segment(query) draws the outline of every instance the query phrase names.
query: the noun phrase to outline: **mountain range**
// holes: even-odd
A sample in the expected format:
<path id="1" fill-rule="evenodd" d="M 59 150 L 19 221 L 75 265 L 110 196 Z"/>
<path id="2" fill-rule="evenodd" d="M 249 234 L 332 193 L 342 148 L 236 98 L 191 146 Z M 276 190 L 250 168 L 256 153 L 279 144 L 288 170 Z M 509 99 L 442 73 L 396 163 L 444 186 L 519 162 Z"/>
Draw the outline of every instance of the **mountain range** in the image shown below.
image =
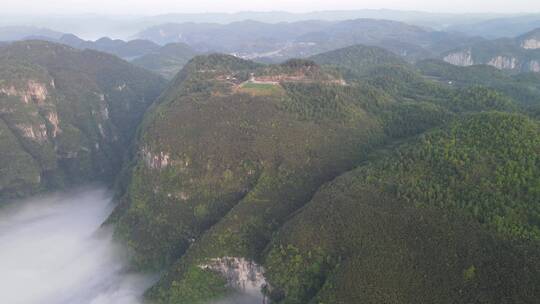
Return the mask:
<path id="1" fill-rule="evenodd" d="M 463 66 L 482 64 L 488 64 L 504 70 L 540 72 L 540 63 L 536 49 L 538 45 L 538 29 L 512 38 L 501 38 L 492 40 L 444 31 L 439 31 L 395 21 L 370 19 L 357 19 L 343 21 L 307 21 L 272 23 L 266 23 L 255 21 L 243 21 L 226 24 L 212 23 L 171 23 L 151 27 L 137 34 L 138 39 L 126 41 L 104 37 L 94 41 L 82 39 L 72 34 L 63 34 L 42 29 L 29 27 L 17 28 L 3 28 L 5 38 L 10 37 L 16 40 L 35 39 L 45 40 L 64 44 L 80 49 L 93 49 L 116 55 L 170 79 L 176 74 L 187 61 L 196 55 L 217 52 L 232 54 L 242 58 L 268 63 L 279 63 L 291 58 L 305 58 L 318 54 L 358 44 L 377 46 L 399 55 L 409 62 L 414 62 L 429 58 L 440 58 L 450 63 Z"/>
<path id="2" fill-rule="evenodd" d="M 316 21 L 305 21 L 290 23 L 269 24 L 253 21 L 243 21 L 224 25 L 216 24 L 199 24 L 191 23 L 162 25 L 150 28 L 137 34 L 138 38 L 154 41 L 158 43 L 183 42 L 201 52 L 219 52 L 232 53 L 247 59 L 270 60 L 283 60 L 296 57 L 305 57 L 331 50 L 356 44 L 364 44 L 385 47 L 405 57 L 415 58 L 448 49 L 467 42 L 468 37 L 442 32 L 435 31 L 394 21 L 367 19 L 358 19 L 338 22 Z"/>
<path id="3" fill-rule="evenodd" d="M 340 21 L 363 18 L 395 20 L 412 24 L 442 29 L 452 25 L 458 25 L 473 24 L 498 18 L 504 20 L 515 17 L 520 20 L 522 15 L 490 14 L 455 14 L 433 13 L 417 11 L 404 11 L 383 9 L 377 10 L 368 10 L 328 11 L 323 11 L 304 13 L 293 13 L 280 11 L 262 12 L 212 13 L 189 14 L 173 13 L 151 16 L 122 16 L 91 14 L 71 15 L 56 14 L 53 19 L 49 16 L 31 15 L 2 15 L 0 19 L 0 26 L 11 26 L 25 24 L 43 28 L 50 28 L 60 32 L 69 32 L 85 38 L 94 40 L 104 36 L 111 36 L 125 40 L 130 38 L 136 33 L 150 27 L 168 23 L 214 23 L 223 24 L 251 20 L 267 23 L 294 22 L 313 20 Z M 527 19 L 531 16 L 523 16 Z"/>
<path id="4" fill-rule="evenodd" d="M 507 37 L 515 37 L 536 28 L 540 28 L 540 16 L 537 14 L 524 14 L 517 16 L 500 16 L 486 20 L 469 23 L 457 24 L 452 25 L 446 28 L 446 30 L 464 33 L 473 36 L 479 36 L 488 39 L 494 39 Z"/>
<path id="5" fill-rule="evenodd" d="M 385 20 L 359 19 L 344 21 L 304 21 L 274 24 L 248 21 L 227 24 L 209 23 L 169 24 L 150 28 L 133 41 L 107 39 L 87 41 L 72 35 L 11 42 L 0 47 L 0 202 L 97 181 L 111 185 L 116 206 L 104 226 L 113 230 L 115 240 L 126 247 L 130 270 L 157 274 L 157 279 L 144 296 L 149 303 L 169 304 L 217 303 L 231 295 L 248 294 L 276 304 L 365 303 L 536 303 L 540 297 L 540 74 L 530 68 L 540 45 L 538 30 L 513 38 L 488 40 Z"/>
<path id="6" fill-rule="evenodd" d="M 413 66 L 389 52 L 368 46 L 356 46 L 312 57 L 323 65 L 309 60 L 291 60 L 279 65 L 264 65 L 226 55 L 199 56 L 189 62 L 175 78 L 145 118 L 128 171 L 130 177 L 122 192 L 120 203 L 109 223 L 115 225 L 118 238 L 129 244 L 133 264 L 142 269 L 166 269 L 160 280 L 146 295 L 157 303 L 206 303 L 235 291 L 250 292 L 260 290 L 275 303 L 332 303 L 383 302 L 390 297 L 395 303 L 440 302 L 534 302 L 540 291 L 537 287 L 540 252 L 538 248 L 538 170 L 539 126 L 530 105 L 538 106 L 538 92 L 529 91 L 536 99 L 520 99 L 521 78 L 509 78 L 505 88 L 487 78 L 484 85 L 459 84 L 434 74 L 436 64 L 441 74 L 454 68 L 459 75 L 469 75 L 467 67 L 458 67 L 434 60 L 428 73 L 426 61 Z M 492 73 L 510 77 L 494 68 Z"/>

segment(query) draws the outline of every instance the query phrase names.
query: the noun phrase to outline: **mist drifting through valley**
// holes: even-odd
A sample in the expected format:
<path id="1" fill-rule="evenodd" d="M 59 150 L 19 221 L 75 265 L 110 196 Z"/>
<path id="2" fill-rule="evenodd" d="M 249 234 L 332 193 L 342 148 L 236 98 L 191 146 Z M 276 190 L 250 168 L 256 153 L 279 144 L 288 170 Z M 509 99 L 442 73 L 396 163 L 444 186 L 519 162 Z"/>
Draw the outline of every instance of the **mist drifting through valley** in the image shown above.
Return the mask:
<path id="1" fill-rule="evenodd" d="M 127 272 L 127 258 L 122 247 L 113 241 L 112 231 L 100 227 L 114 209 L 111 194 L 103 188 L 80 188 L 71 192 L 40 196 L 13 203 L 0 209 L 0 303 L 19 304 L 142 304 L 142 293 L 156 281 L 156 277 Z M 213 303 L 216 304 L 244 304 L 263 303 L 262 295 L 237 294 Z"/>
<path id="2" fill-rule="evenodd" d="M 112 239 L 112 232 L 99 227 L 112 211 L 111 195 L 103 189 L 95 188 L 76 191 L 68 194 L 49 195 L 20 202 L 0 209 L 0 291 L 2 303 L 19 304 L 139 304 L 142 293 L 154 281 L 151 277 L 127 273 L 123 251 Z"/>

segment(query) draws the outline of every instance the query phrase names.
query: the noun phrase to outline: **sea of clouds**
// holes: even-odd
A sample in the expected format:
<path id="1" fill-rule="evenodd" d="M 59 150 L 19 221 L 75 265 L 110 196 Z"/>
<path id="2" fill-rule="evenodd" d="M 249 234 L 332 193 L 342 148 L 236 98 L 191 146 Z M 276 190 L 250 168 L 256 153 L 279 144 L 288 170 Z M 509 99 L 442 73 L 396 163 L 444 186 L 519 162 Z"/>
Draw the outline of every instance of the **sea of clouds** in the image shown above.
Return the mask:
<path id="1" fill-rule="evenodd" d="M 155 278 L 127 272 L 124 251 L 112 240 L 112 231 L 99 228 L 112 211 L 111 195 L 102 188 L 82 189 L 66 194 L 55 194 L 12 203 L 8 206 L 0 207 L 0 303 L 23 304 L 139 304 L 142 293 L 152 284 Z"/>

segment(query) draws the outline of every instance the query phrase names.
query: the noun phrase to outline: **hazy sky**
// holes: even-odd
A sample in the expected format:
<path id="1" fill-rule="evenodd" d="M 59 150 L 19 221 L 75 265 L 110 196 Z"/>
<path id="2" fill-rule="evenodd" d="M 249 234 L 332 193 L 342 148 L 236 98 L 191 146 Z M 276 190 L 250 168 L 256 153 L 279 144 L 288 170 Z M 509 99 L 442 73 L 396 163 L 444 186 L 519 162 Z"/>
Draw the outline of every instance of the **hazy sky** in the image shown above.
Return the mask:
<path id="1" fill-rule="evenodd" d="M 248 0 L 128 0 L 0 0 L 2 7 L 0 14 L 49 14 L 54 13 L 61 14 L 84 13 L 115 14 L 129 14 L 146 15 L 168 13 L 222 12 L 284 10 L 284 11 L 301 12 L 321 10 L 379 9 L 384 8 L 407 10 L 416 10 L 440 12 L 476 13 L 481 12 L 513 13 L 520 12 L 540 12 L 540 0 L 405 0 Z"/>

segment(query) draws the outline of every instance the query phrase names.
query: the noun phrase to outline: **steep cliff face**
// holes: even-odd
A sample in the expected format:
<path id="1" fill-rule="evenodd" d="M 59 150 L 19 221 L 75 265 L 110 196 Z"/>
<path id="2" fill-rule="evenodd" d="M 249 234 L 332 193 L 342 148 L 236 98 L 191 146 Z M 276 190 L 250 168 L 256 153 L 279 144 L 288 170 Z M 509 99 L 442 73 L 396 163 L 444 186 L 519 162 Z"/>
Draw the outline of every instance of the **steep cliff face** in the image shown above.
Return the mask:
<path id="1" fill-rule="evenodd" d="M 442 58 L 444 61 L 454 65 L 461 66 L 484 65 L 489 65 L 501 70 L 516 72 L 538 72 L 537 64 L 540 62 L 540 58 L 535 54 L 524 54 L 518 50 L 512 51 L 498 51 L 497 48 L 494 48 L 486 53 L 480 49 L 470 49 L 453 52 L 448 54 Z"/>
<path id="2" fill-rule="evenodd" d="M 540 49 L 540 39 L 532 38 L 531 38 L 523 41 L 521 46 L 525 49 L 531 50 Z"/>
<path id="3" fill-rule="evenodd" d="M 540 60 L 533 60 L 529 62 L 528 61 L 527 68 L 525 68 L 529 71 L 537 73 L 540 72 Z"/>
<path id="4" fill-rule="evenodd" d="M 496 57 L 491 59 L 487 64 L 495 67 L 502 70 L 514 70 L 518 68 L 518 62 L 517 58 L 513 57 L 502 56 L 498 56 Z"/>
<path id="5" fill-rule="evenodd" d="M 475 63 L 472 56 L 472 51 L 469 49 L 465 50 L 464 50 L 456 52 L 450 53 L 443 58 L 443 60 L 451 64 L 457 65 L 460 66 L 470 66 L 475 64 Z"/>
<path id="6" fill-rule="evenodd" d="M 540 61 L 540 55 L 537 51 L 540 47 L 540 30 L 534 30 L 519 37 L 513 38 L 505 38 L 493 40 L 480 40 L 467 46 L 456 49 L 442 54 L 440 58 L 451 64 L 460 66 L 481 65 L 490 65 L 502 70 L 514 72 L 539 72 L 536 63 Z"/>
<path id="7" fill-rule="evenodd" d="M 219 273 L 221 275 L 226 279 L 228 285 L 235 290 L 251 295 L 265 297 L 261 294 L 263 289 L 268 287 L 268 284 L 264 276 L 265 271 L 263 267 L 255 262 L 243 258 L 229 257 L 218 258 L 210 259 L 207 264 L 199 265 L 203 269 Z"/>
<path id="8" fill-rule="evenodd" d="M 3 136 L 18 143 L 14 146 L 1 143 L 2 176 L 0 186 L 0 197 L 15 197 L 68 183 L 105 178 L 111 179 L 119 169 L 123 154 L 145 110 L 158 95 L 164 83 L 161 79 L 111 56 L 92 51 L 79 51 L 60 45 L 38 41 L 11 44 L 0 51 L 0 119 L 2 123 Z M 24 159 L 33 159 L 22 166 L 27 173 L 13 174 Z M 123 91 L 114 90 L 114 86 L 121 83 L 125 86 Z"/>
<path id="9" fill-rule="evenodd" d="M 540 49 L 540 29 L 536 29 L 522 35 L 517 38 L 517 39 L 520 45 L 523 49 L 529 50 L 533 50 Z"/>

